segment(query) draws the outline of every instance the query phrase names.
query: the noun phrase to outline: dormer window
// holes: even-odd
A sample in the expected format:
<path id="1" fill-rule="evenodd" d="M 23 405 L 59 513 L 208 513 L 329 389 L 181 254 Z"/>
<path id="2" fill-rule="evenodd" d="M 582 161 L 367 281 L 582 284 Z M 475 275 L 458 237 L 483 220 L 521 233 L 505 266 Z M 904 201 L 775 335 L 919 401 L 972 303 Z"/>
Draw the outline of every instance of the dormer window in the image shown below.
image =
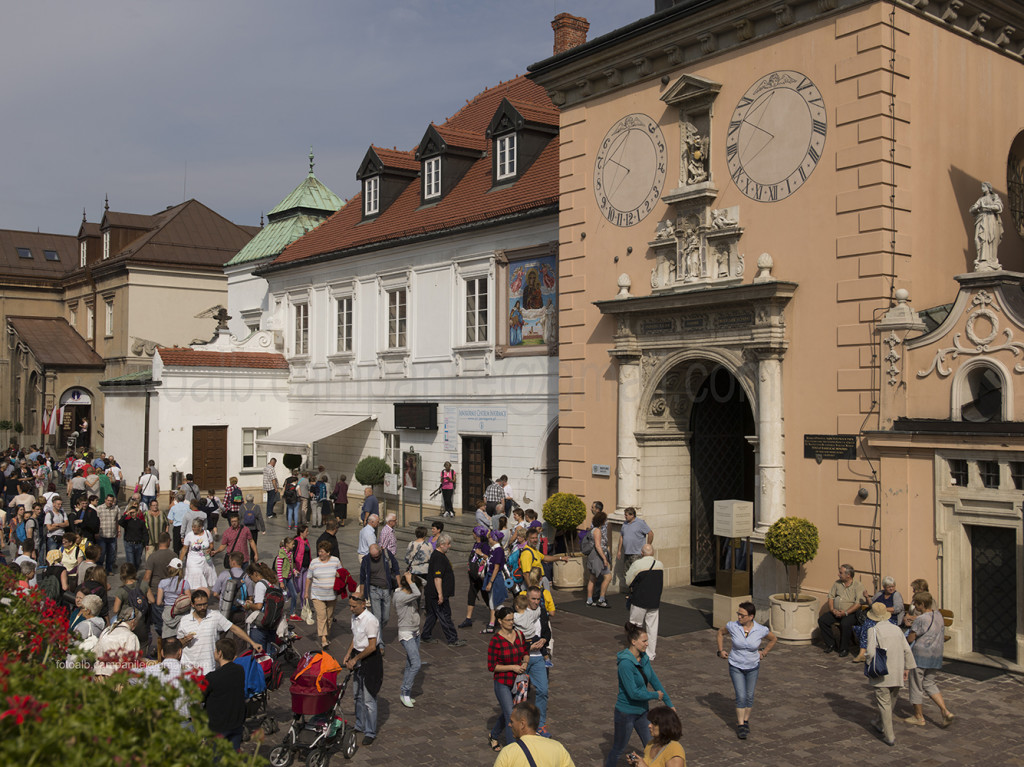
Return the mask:
<path id="1" fill-rule="evenodd" d="M 363 184 L 364 216 L 370 216 L 378 214 L 380 210 L 380 176 L 373 176 L 364 180 Z"/>
<path id="2" fill-rule="evenodd" d="M 517 171 L 516 136 L 515 132 L 499 137 L 495 140 L 496 166 L 496 177 L 498 181 L 515 177 Z"/>
<path id="3" fill-rule="evenodd" d="M 80 242 L 80 267 L 85 267 L 87 262 L 87 245 L 85 241 Z"/>
<path id="4" fill-rule="evenodd" d="M 110 231 L 108 230 L 103 233 L 103 260 L 109 259 L 110 255 Z"/>
<path id="5" fill-rule="evenodd" d="M 423 196 L 425 200 L 439 197 L 441 194 L 441 159 L 439 156 L 427 159 L 423 161 Z"/>

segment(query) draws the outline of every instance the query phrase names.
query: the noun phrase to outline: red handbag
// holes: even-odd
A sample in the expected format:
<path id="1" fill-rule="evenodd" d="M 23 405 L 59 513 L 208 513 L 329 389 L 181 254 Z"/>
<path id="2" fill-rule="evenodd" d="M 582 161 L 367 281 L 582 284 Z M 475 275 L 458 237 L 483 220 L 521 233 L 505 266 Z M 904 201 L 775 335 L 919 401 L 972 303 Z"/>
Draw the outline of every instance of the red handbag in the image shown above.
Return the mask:
<path id="1" fill-rule="evenodd" d="M 338 596 L 344 599 L 348 598 L 349 594 L 356 590 L 357 584 L 347 569 L 340 567 L 337 571 L 333 589 Z"/>

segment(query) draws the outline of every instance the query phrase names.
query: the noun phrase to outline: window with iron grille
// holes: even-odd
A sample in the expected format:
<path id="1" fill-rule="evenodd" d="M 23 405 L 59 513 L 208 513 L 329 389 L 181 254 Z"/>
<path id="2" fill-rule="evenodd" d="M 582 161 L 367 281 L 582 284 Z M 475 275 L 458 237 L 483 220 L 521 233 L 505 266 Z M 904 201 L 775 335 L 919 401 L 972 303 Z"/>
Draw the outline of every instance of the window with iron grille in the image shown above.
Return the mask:
<path id="1" fill-rule="evenodd" d="M 968 486 L 968 465 L 966 460 L 960 459 L 949 459 L 948 462 L 951 480 L 952 484 L 963 487 Z"/>
<path id="2" fill-rule="evenodd" d="M 998 461 L 983 460 L 978 462 L 979 473 L 983 486 L 987 488 L 998 488 L 1000 485 L 999 475 L 1000 469 Z"/>

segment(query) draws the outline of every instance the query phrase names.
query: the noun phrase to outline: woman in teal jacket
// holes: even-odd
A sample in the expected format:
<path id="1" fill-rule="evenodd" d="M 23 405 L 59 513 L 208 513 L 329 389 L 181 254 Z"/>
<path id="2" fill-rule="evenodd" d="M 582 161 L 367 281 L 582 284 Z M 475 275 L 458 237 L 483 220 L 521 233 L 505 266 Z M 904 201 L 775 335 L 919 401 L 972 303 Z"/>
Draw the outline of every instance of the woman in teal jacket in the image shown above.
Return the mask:
<path id="1" fill-rule="evenodd" d="M 617 662 L 619 689 L 614 714 L 614 734 L 612 748 L 605 762 L 605 767 L 614 767 L 628 744 L 632 729 L 636 731 L 645 747 L 651 738 L 647 716 L 649 701 L 656 700 L 675 710 L 671 700 L 654 671 L 647 655 L 648 635 L 641 627 L 627 622 L 625 626 L 627 647 L 617 654 Z"/>

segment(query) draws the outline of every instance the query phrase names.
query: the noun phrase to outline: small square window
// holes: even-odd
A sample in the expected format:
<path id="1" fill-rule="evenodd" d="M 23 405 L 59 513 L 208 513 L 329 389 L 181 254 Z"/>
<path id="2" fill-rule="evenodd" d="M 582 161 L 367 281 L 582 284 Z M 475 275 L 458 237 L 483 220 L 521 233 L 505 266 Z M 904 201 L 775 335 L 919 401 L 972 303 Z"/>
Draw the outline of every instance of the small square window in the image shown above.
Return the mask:
<path id="1" fill-rule="evenodd" d="M 30 248 L 26 248 L 18 247 L 17 251 L 19 258 L 26 259 L 32 259 L 33 255 Z"/>
<path id="2" fill-rule="evenodd" d="M 1010 473 L 1014 486 L 1016 490 L 1024 490 L 1024 462 L 1010 462 L 1009 465 Z"/>
<path id="3" fill-rule="evenodd" d="M 962 459 L 949 459 L 948 462 L 951 480 L 951 484 L 965 488 L 968 484 L 968 468 L 967 461 Z"/>
<path id="4" fill-rule="evenodd" d="M 44 250 L 44 256 L 45 260 L 55 262 L 60 261 L 60 258 L 58 252 L 54 250 Z"/>
<path id="5" fill-rule="evenodd" d="M 440 196 L 441 192 L 441 157 L 434 157 L 424 161 L 423 166 L 423 193 L 424 199 L 429 199 Z"/>
<path id="6" fill-rule="evenodd" d="M 510 178 L 515 176 L 517 171 L 516 142 L 516 134 L 512 133 L 507 135 L 497 138 L 495 143 L 496 159 L 496 176 L 498 180 Z"/>
<path id="7" fill-rule="evenodd" d="M 998 461 L 978 461 L 978 467 L 982 483 L 984 487 L 998 489 L 1000 485 L 1000 469 Z"/>
<path id="8" fill-rule="evenodd" d="M 374 176 L 364 180 L 364 215 L 374 215 L 379 213 L 379 186 L 380 180 L 378 176 Z"/>

